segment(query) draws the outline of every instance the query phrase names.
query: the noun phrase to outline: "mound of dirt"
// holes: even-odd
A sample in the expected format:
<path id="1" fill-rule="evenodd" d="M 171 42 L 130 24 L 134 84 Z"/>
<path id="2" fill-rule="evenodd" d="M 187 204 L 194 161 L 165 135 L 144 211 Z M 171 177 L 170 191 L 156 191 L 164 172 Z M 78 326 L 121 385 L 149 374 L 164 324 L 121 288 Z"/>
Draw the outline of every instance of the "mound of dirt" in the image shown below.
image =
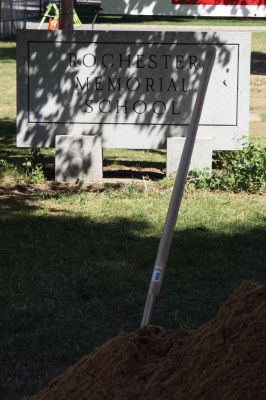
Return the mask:
<path id="1" fill-rule="evenodd" d="M 239 290 L 234 293 L 219 311 L 216 318 L 194 331 L 179 330 L 175 331 L 156 326 L 149 326 L 130 333 L 117 336 L 66 370 L 63 374 L 52 381 L 47 388 L 31 398 L 33 400 L 160 400 L 266 400 L 266 287 L 254 283 L 248 282 L 242 284 Z"/>

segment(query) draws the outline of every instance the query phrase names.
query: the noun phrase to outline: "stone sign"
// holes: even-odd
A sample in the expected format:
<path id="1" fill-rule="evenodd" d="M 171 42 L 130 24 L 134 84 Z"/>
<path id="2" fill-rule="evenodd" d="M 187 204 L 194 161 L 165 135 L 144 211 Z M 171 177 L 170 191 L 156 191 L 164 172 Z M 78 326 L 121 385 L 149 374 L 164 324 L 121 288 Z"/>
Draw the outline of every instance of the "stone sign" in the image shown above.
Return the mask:
<path id="1" fill-rule="evenodd" d="M 179 32 L 161 28 L 161 31 L 77 31 L 69 33 L 63 33 L 59 31 L 19 31 L 17 35 L 17 77 L 18 81 L 17 108 L 17 146 L 22 147 L 38 146 L 43 147 L 55 146 L 55 135 L 101 135 L 103 147 L 112 148 L 156 149 L 166 147 L 167 137 L 185 137 L 197 92 L 206 50 L 210 45 L 216 47 L 217 55 L 202 113 L 198 135 L 203 138 L 212 138 L 213 149 L 236 149 L 241 147 L 241 138 L 248 135 L 249 105 L 250 38 L 249 32 Z"/>

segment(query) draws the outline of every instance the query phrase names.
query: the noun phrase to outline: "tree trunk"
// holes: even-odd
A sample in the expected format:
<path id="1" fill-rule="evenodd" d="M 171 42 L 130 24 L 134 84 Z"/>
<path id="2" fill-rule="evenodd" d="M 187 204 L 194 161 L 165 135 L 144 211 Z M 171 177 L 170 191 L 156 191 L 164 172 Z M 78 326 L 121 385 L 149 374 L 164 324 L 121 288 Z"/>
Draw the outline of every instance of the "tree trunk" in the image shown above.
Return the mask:
<path id="1" fill-rule="evenodd" d="M 73 4 L 73 0 L 61 0 L 61 6 L 60 25 L 60 29 L 68 31 L 70 31 L 74 29 L 73 22 L 73 11 L 74 7 Z"/>

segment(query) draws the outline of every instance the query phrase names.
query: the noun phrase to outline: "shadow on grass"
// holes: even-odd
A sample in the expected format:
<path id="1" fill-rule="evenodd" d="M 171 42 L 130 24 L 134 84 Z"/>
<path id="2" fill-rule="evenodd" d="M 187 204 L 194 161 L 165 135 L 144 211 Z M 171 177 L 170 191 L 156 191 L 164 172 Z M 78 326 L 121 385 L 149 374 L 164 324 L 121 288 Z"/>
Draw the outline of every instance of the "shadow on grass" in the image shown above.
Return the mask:
<path id="1" fill-rule="evenodd" d="M 15 120 L 5 119 L 0 119 L 0 143 L 1 145 L 10 146 L 15 146 L 16 144 L 16 133 L 15 135 L 16 129 L 16 125 Z"/>
<path id="2" fill-rule="evenodd" d="M 266 53 L 256 52 L 252 52 L 251 55 L 251 74 L 261 75 L 265 75 L 266 73 Z"/>
<path id="3" fill-rule="evenodd" d="M 110 158 L 111 159 L 108 159 L 104 160 L 104 166 L 108 167 L 115 163 L 115 165 L 130 167 L 136 167 L 136 166 L 140 168 L 154 168 L 161 169 L 165 167 L 165 162 L 149 161 L 144 161 L 136 160 L 138 161 L 130 160 L 118 160 Z"/>
<path id="4" fill-rule="evenodd" d="M 1 46 L 0 49 L 0 61 L 5 62 L 5 61 L 16 60 L 16 48 L 14 47 L 8 46 L 10 47 L 5 47 Z M 13 36 L 8 38 L 7 37 L 6 41 L 15 41 L 15 37 Z"/>
<path id="5" fill-rule="evenodd" d="M 18 204 L 4 203 L 0 214 L 1 252 L 0 298 L 1 342 L 0 360 L 1 364 L 0 395 L 1 400 L 14 400 L 35 393 L 53 377 L 79 358 L 121 331 L 133 330 L 139 326 L 159 238 L 153 234 L 153 229 L 145 219 L 139 220 L 123 218 L 116 219 L 107 217 L 104 221 L 72 214 L 56 206 L 56 197 L 51 208 L 44 212 L 22 200 L 18 210 Z M 153 322 L 170 327 L 195 327 L 212 317 L 228 295 L 244 280 L 266 281 L 266 275 L 264 263 L 265 255 L 264 237 L 265 229 L 249 229 L 239 226 L 230 228 L 231 234 L 208 231 L 203 225 L 195 229 L 189 229 L 175 233 L 168 267 L 161 297 L 158 301 Z"/>
<path id="6" fill-rule="evenodd" d="M 104 154 L 103 165 L 104 170 L 103 175 L 104 178 L 122 178 L 143 179 L 147 177 L 152 180 L 157 180 L 165 177 L 166 159 L 166 153 L 161 150 L 141 150 L 139 156 L 137 150 L 133 151 L 129 149 L 128 153 L 127 150 L 116 150 L 116 152 L 108 153 Z M 152 160 L 157 154 L 161 158 L 158 160 Z M 139 159 L 140 157 L 144 159 Z"/>
<path id="7" fill-rule="evenodd" d="M 16 124 L 15 120 L 7 119 L 0 119 L 0 159 L 5 159 L 22 154 L 29 153 L 29 150 L 25 149 L 20 149 L 16 147 Z"/>
<path id="8" fill-rule="evenodd" d="M 115 170 L 105 170 L 103 174 L 103 178 L 134 179 L 143 179 L 147 178 L 151 180 L 157 180 L 161 179 L 165 177 L 165 173 L 164 172 L 159 170 L 155 171 L 151 170 L 150 165 L 147 166 L 146 169 L 142 169 L 145 167 L 140 165 L 142 163 L 138 162 L 132 162 L 130 165 L 136 169 L 132 169 L 129 168 L 125 169 L 119 169 L 119 167 Z M 121 166 L 128 166 L 127 162 L 123 163 L 122 161 Z M 165 164 L 164 164 L 160 166 L 160 170 L 161 169 L 165 168 Z M 138 168 L 142 168 L 139 171 Z"/>

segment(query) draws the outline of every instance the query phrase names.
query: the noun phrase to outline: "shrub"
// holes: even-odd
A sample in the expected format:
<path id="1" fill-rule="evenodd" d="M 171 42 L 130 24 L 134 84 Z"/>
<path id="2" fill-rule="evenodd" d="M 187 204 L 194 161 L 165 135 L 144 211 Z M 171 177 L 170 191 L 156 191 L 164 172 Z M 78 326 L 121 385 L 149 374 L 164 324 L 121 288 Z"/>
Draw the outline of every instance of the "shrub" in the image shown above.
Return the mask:
<path id="1" fill-rule="evenodd" d="M 24 167 L 24 171 L 26 179 L 29 183 L 35 184 L 39 184 L 44 183 L 46 179 L 44 174 L 42 165 L 38 164 L 35 165 L 34 162 L 30 161 L 31 160 L 26 159 L 24 163 L 21 165 Z"/>
<path id="2" fill-rule="evenodd" d="M 7 177 L 16 183 L 26 183 L 24 182 L 35 184 L 39 184 L 44 183 L 46 179 L 44 173 L 43 169 L 43 165 L 37 161 L 42 161 L 42 156 L 39 151 L 31 151 L 31 159 L 26 158 L 22 165 L 18 166 L 9 161 L 4 159 L 0 159 L 0 177 Z"/>
<path id="3" fill-rule="evenodd" d="M 215 154 L 215 167 L 218 169 L 214 169 L 212 173 L 208 170 L 194 170 L 189 174 L 188 181 L 188 187 L 198 188 L 210 190 L 231 190 L 236 192 L 243 191 L 254 193 L 260 191 L 264 191 L 266 187 L 266 150 L 260 146 L 255 146 L 251 144 L 248 144 L 244 146 L 243 150 L 235 151 L 217 151 Z"/>

